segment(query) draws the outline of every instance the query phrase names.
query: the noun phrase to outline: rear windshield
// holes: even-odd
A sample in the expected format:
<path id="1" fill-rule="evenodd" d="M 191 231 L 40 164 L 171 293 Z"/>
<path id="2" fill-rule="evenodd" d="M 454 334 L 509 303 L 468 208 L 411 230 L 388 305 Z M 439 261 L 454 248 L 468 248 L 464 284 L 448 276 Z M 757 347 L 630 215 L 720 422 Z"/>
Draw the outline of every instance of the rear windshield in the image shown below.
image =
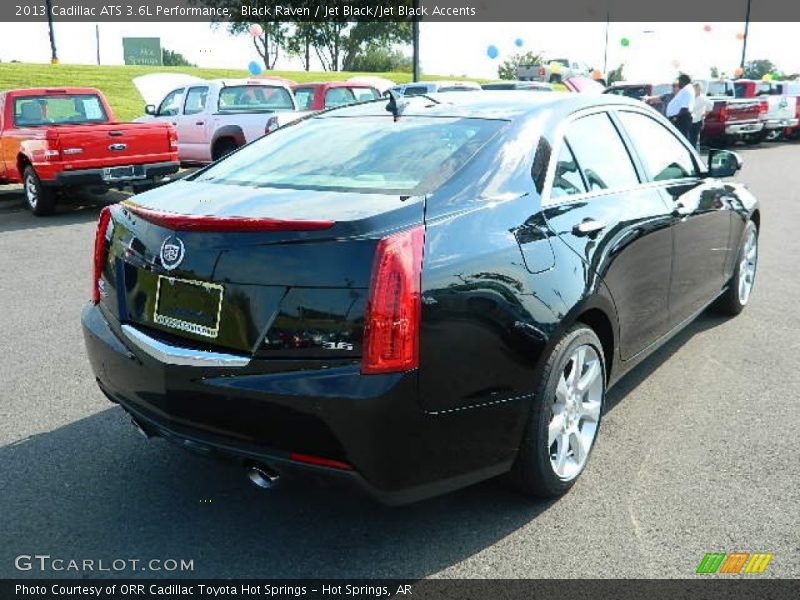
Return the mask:
<path id="1" fill-rule="evenodd" d="M 275 86 L 253 85 L 242 85 L 240 86 L 229 86 L 222 89 L 219 95 L 218 108 L 219 112 L 246 112 L 292 110 L 294 106 L 291 95 L 285 88 Z"/>
<path id="2" fill-rule="evenodd" d="M 14 121 L 17 126 L 31 126 L 73 124 L 104 123 L 108 121 L 108 117 L 98 96 L 93 94 L 65 94 L 61 95 L 27 96 L 14 98 Z"/>
<path id="3" fill-rule="evenodd" d="M 201 172 L 194 179 L 198 181 L 257 186 L 381 193 L 420 194 L 429 192 L 448 179 L 492 137 L 506 125 L 507 121 L 449 117 L 404 117 L 395 122 L 388 117 L 352 117 L 310 119 L 279 129 Z"/>
<path id="4" fill-rule="evenodd" d="M 728 82 L 720 81 L 710 81 L 708 84 L 707 95 L 712 96 L 733 96 L 733 90 L 731 86 Z"/>

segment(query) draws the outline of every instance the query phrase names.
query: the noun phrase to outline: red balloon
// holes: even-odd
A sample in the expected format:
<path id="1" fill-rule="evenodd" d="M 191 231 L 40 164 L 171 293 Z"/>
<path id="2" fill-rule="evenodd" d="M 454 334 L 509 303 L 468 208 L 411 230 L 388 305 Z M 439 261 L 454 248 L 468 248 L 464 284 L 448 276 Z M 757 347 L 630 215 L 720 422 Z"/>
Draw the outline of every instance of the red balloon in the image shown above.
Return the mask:
<path id="1" fill-rule="evenodd" d="M 713 28 L 709 25 L 705 25 L 703 28 L 704 31 L 706 32 L 710 32 L 712 29 Z"/>

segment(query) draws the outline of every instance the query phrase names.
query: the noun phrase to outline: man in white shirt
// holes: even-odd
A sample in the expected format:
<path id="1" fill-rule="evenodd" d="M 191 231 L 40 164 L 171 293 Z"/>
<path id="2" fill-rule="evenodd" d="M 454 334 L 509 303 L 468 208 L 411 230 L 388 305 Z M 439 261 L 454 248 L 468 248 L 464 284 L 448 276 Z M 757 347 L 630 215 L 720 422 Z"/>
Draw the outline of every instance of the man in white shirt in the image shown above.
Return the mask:
<path id="1" fill-rule="evenodd" d="M 695 148 L 699 148 L 699 140 L 705 116 L 713 109 L 714 103 L 707 97 L 703 91 L 702 85 L 698 82 L 694 82 L 693 86 L 695 93 L 695 98 L 692 111 L 692 118 L 691 135 L 690 140 Z"/>
<path id="2" fill-rule="evenodd" d="M 695 94 L 694 88 L 691 84 L 691 78 L 685 74 L 681 74 L 678 79 L 679 91 L 672 99 L 667 106 L 666 115 L 679 131 L 690 141 L 692 118 L 692 112 L 694 108 Z"/>

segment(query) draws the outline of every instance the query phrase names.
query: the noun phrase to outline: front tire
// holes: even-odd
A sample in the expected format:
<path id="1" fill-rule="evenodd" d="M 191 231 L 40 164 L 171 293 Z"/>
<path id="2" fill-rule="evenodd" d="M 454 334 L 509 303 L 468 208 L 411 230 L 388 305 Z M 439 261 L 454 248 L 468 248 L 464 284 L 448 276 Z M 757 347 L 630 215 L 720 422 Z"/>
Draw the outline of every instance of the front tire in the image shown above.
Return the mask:
<path id="1" fill-rule="evenodd" d="M 562 495 L 570 489 L 585 468 L 599 429 L 606 391 L 606 368 L 601 343 L 593 330 L 582 324 L 576 324 L 558 342 L 545 363 L 539 385 L 532 402 L 525 433 L 510 478 L 512 485 L 525 494 L 540 497 L 550 497 Z"/>
<path id="2" fill-rule="evenodd" d="M 755 281 L 758 257 L 758 230 L 753 222 L 749 221 L 746 226 L 733 275 L 727 289 L 720 298 L 717 304 L 718 311 L 729 316 L 735 316 L 742 312 L 750 300 Z"/>
<path id="3" fill-rule="evenodd" d="M 224 138 L 217 141 L 214 145 L 212 155 L 212 160 L 217 161 L 238 149 L 239 145 L 233 138 Z"/>
<path id="4" fill-rule="evenodd" d="M 23 184 L 26 201 L 27 206 L 35 216 L 42 216 L 52 214 L 55 210 L 56 201 L 54 191 L 44 186 L 32 166 L 26 166 L 23 172 Z"/>

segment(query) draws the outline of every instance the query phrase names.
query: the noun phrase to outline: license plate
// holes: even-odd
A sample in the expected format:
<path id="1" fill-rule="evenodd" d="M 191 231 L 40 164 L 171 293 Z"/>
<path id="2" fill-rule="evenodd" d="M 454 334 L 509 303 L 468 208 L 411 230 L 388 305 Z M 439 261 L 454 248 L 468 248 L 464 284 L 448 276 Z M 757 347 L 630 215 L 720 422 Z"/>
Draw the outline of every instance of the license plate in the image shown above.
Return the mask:
<path id="1" fill-rule="evenodd" d="M 129 165 L 131 166 L 108 167 L 103 170 L 103 179 L 106 181 L 116 181 L 142 178 L 145 176 L 143 167 L 140 165 Z"/>
<path id="2" fill-rule="evenodd" d="M 224 289 L 222 285 L 175 278 L 160 275 L 157 284 L 155 307 L 153 319 L 156 324 L 204 337 L 214 338 L 218 336 Z"/>

